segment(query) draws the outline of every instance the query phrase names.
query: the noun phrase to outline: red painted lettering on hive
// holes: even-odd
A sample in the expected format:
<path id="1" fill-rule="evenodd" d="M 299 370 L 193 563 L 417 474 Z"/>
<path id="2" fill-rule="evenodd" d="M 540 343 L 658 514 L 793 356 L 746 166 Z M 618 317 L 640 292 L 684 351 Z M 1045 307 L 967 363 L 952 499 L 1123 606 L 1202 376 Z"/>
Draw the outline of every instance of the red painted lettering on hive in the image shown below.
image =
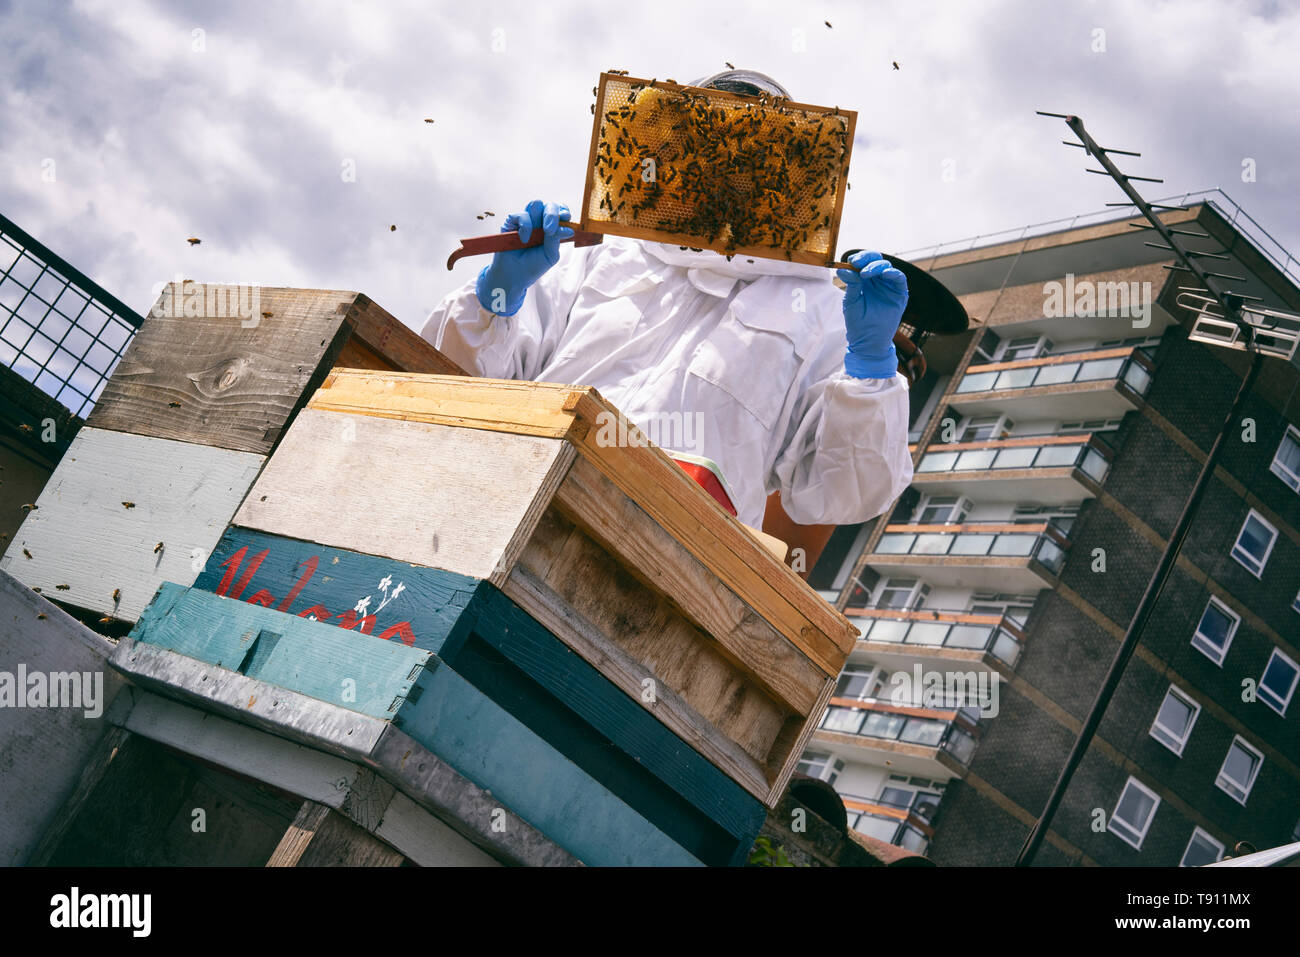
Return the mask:
<path id="1" fill-rule="evenodd" d="M 243 546 L 231 554 L 221 565 L 224 571 L 215 593 L 219 595 L 238 599 L 249 586 L 254 575 L 268 556 L 271 549 L 264 549 L 253 556 L 247 568 L 241 571 L 244 561 L 248 556 L 248 546 Z M 347 630 L 358 629 L 362 634 L 371 635 L 376 625 L 376 614 L 361 615 L 358 610 L 362 604 L 336 615 L 319 602 L 295 614 L 299 617 L 313 617 L 320 622 L 328 621 Z M 298 565 L 300 576 L 283 600 L 275 608 L 279 611 L 290 612 L 293 604 L 314 576 L 320 564 L 320 556 L 312 555 Z M 401 621 L 386 628 L 377 636 L 384 640 L 391 640 L 395 637 L 410 647 L 416 640 L 410 621 Z M 277 602 L 275 596 L 266 588 L 259 588 L 249 597 L 245 599 L 248 603 L 270 608 Z"/>

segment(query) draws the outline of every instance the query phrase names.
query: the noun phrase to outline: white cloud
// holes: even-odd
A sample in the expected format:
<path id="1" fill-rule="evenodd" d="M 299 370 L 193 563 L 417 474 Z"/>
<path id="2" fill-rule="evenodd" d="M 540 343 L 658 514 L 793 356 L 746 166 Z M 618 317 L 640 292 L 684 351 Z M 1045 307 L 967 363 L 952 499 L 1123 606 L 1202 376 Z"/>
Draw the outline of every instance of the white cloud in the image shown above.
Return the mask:
<path id="1" fill-rule="evenodd" d="M 495 228 L 501 214 L 539 195 L 578 204 L 590 130 L 590 90 L 600 70 L 612 67 L 685 82 L 733 63 L 772 72 L 800 99 L 857 109 L 863 146 L 855 152 L 841 244 L 900 250 L 1092 211 L 1120 196 L 1108 179 L 1086 174 L 1083 153 L 1063 147 L 1065 124 L 1033 115 L 1036 108 L 1078 112 L 1101 142 L 1144 152 L 1126 169 L 1166 177 L 1150 197 L 1220 184 L 1292 250 L 1300 244 L 1294 209 L 1298 191 L 1300 12 L 1280 4 L 1191 0 L 1140 5 L 1109 0 L 1052 5 L 1023 0 L 987 2 L 825 3 L 816 8 L 769 2 L 727 9 L 676 0 L 635 7 L 556 2 L 457 5 L 236 2 L 219 6 L 139 0 L 83 0 L 70 8 L 0 0 L 0 60 L 12 65 L 0 112 L 0 209 L 143 312 L 153 283 L 176 275 L 358 289 L 416 327 L 437 298 L 480 268 L 470 260 L 448 275 L 441 265 L 457 238 Z M 1248 156 L 1257 162 L 1258 182 L 1240 182 L 1241 161 Z M 59 175 L 53 185 L 40 179 L 43 158 L 55 158 Z M 339 176 L 345 158 L 356 161 L 356 183 Z M 1095 28 L 1106 30 L 1106 52 L 1092 52 Z M 192 50 L 193 30 L 204 30 L 204 52 Z M 473 218 L 486 208 L 499 212 L 496 221 Z"/>

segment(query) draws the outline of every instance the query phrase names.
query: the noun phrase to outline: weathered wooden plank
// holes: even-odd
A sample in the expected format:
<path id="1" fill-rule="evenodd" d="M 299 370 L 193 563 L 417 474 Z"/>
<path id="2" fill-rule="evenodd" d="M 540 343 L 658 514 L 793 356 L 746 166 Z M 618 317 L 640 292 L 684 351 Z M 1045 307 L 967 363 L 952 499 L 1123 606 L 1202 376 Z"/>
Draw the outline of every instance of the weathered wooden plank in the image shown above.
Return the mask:
<path id="1" fill-rule="evenodd" d="M 308 408 L 301 413 L 233 519 L 237 525 L 491 580 L 519 537 L 527 539 L 529 521 L 535 520 L 534 500 L 558 483 L 573 454 L 560 440 L 474 431 L 360 415 L 347 415 Z"/>
<path id="2" fill-rule="evenodd" d="M 165 582 L 130 634 L 132 640 L 166 649 L 371 716 L 384 718 L 396 715 L 427 667 L 436 667 L 437 660 L 427 651 L 392 641 L 384 641 L 197 589 Z"/>
<path id="3" fill-rule="evenodd" d="M 471 828 L 468 821 L 487 820 L 498 802 L 406 735 L 383 722 L 379 737 L 344 732 L 336 739 L 312 739 L 296 727 L 274 726 L 275 731 L 290 733 L 294 738 L 284 737 L 144 691 L 122 720 L 127 730 L 250 779 L 264 782 L 279 790 L 347 812 L 347 797 L 365 769 L 356 762 L 365 761 L 397 788 L 374 833 L 419 864 L 460 863 L 496 863 L 480 847 L 510 863 L 531 866 L 567 866 L 575 863 L 570 855 L 522 821 L 511 833 Z M 214 675 L 205 663 L 155 649 L 157 656 L 172 659 L 170 675 L 177 676 L 176 663 L 192 671 L 192 689 L 207 690 Z M 259 697 L 264 683 L 229 673 L 242 687 L 225 689 L 235 701 Z M 296 718 L 312 710 L 330 710 L 334 706 L 281 690 L 280 695 L 298 700 L 290 703 Z M 338 748 L 345 758 L 316 749 L 344 742 L 356 748 Z M 216 704 L 218 699 L 192 696 L 197 703 Z"/>
<path id="4" fill-rule="evenodd" d="M 307 800 L 267 862 L 267 867 L 337 866 L 341 867 L 400 866 L 403 860 L 401 854 L 354 823 L 324 805 Z"/>
<path id="5" fill-rule="evenodd" d="M 580 860 L 590 864 L 698 865 L 697 859 L 508 712 L 446 666 L 421 673 L 418 695 L 410 694 L 393 722 L 339 709 L 336 705 L 125 637 L 114 654 L 113 665 L 150 690 L 196 701 L 224 716 L 350 757 L 357 754 L 397 784 L 412 772 L 404 766 L 419 756 L 408 744 L 403 751 L 380 747 L 386 726 L 399 729 L 408 740 L 424 747 L 494 798 L 472 803 L 479 816 L 462 822 L 469 831 L 508 832 L 533 827 Z M 370 756 L 383 750 L 383 761 Z M 285 613 L 265 611 L 284 619 Z"/>
<path id="6" fill-rule="evenodd" d="M 677 607 L 643 583 L 615 561 L 596 542 L 555 512 L 551 521 L 542 523 L 516 569 L 525 566 L 545 584 L 546 588 L 648 670 L 656 686 L 670 687 L 722 735 L 731 739 L 763 765 L 768 762 L 772 743 L 790 710 L 760 687 L 747 671 L 739 669 L 720 652 L 718 644 L 681 614 Z M 531 545 L 550 535 L 565 539 L 561 552 L 544 573 L 533 563 Z M 564 640 L 567 632 L 556 632 Z"/>
<path id="7" fill-rule="evenodd" d="M 427 867 L 468 866 L 500 866 L 500 862 L 489 856 L 402 793 L 397 793 L 389 804 L 375 832 L 376 836 L 398 849 L 408 858 L 418 865 Z"/>
<path id="8" fill-rule="evenodd" d="M 601 441 L 602 423 L 627 421 L 591 388 L 562 385 L 379 372 L 347 371 L 330 375 L 309 402 L 310 407 L 507 432 L 566 436 L 617 485 L 721 579 L 731 582 L 744 599 L 796 643 L 816 641 L 819 635 L 846 656 L 856 640 L 856 630 L 798 576 L 794 574 L 724 512 L 659 449 L 649 446 L 611 444 Z"/>
<path id="9" fill-rule="evenodd" d="M 807 718 L 796 715 L 788 719 L 774 743 L 768 769 L 771 782 L 771 789 L 766 800 L 767 805 L 773 807 L 780 801 L 788 783 L 822 716 L 834 690 L 837 679 L 833 677 L 827 679 L 817 702 Z"/>
<path id="10" fill-rule="evenodd" d="M 659 677 L 608 639 L 598 628 L 587 621 L 536 577 L 523 563 L 516 567 L 506 585 L 506 594 L 553 633 L 564 635 L 566 643 L 627 694 L 639 697 L 648 687 L 655 691 L 653 714 L 671 730 L 722 769 L 750 793 L 766 801 L 770 789 L 763 767 L 758 760 L 725 736 Z"/>
<path id="11" fill-rule="evenodd" d="M 610 763 L 608 744 L 614 745 L 638 767 L 660 779 L 733 837 L 722 859 L 728 859 L 736 841 L 752 842 L 766 816 L 763 807 L 725 774 L 678 737 L 648 711 L 652 701 L 631 698 L 498 591 L 486 596 L 474 626 L 474 633 L 524 672 L 531 681 L 596 731 L 602 757 L 582 767 L 601 781 L 601 765 Z M 635 802 L 635 781 L 630 788 L 614 788 L 672 835 L 670 819 L 683 816 L 671 806 L 655 815 Z M 450 663 L 461 674 L 473 681 L 473 676 L 454 658 Z M 572 757 L 563 744 L 548 735 L 548 740 Z M 530 728 L 542 734 L 538 721 L 528 721 Z"/>
<path id="12" fill-rule="evenodd" d="M 343 316 L 357 295 L 346 291 L 223 286 L 189 283 L 167 287 L 116 367 L 88 420 L 88 425 L 260 454 L 269 453 L 296 412 L 323 379 L 352 331 Z"/>
<path id="13" fill-rule="evenodd" d="M 488 584 L 455 574 L 234 527 L 229 528 L 194 587 L 231 597 L 237 590 L 244 601 L 302 616 L 312 613 L 323 621 L 398 640 L 409 636 L 413 646 L 435 652 L 464 675 L 458 650 L 471 629 L 499 650 L 533 632 L 530 646 L 549 645 L 552 654 L 568 655 L 566 664 L 545 669 L 548 658 L 516 660 L 532 681 L 578 712 L 591 727 L 614 741 L 675 792 L 682 794 L 712 820 L 738 834 L 747 828 L 750 800 L 716 768 L 660 724 L 656 716 L 614 686 Z M 182 640 L 209 645 L 192 653 L 206 661 L 223 654 L 232 661 L 242 657 L 257 627 L 274 627 L 268 622 L 227 616 L 226 623 L 211 624 L 221 615 L 198 602 L 193 612 L 209 620 L 196 631 L 183 622 L 172 629 Z M 357 608 L 358 599 L 386 580 L 390 584 L 380 592 L 393 601 L 366 603 L 376 620 L 334 617 L 333 610 Z M 145 618 L 174 614 L 175 593 L 160 594 Z M 621 788 L 604 783 L 636 806 L 635 794 L 643 785 Z M 560 737 L 541 735 L 564 752 L 569 732 Z M 654 747 L 669 755 L 658 762 L 648 752 Z M 578 763 L 600 780 L 599 768 Z M 156 642 L 182 651 L 186 648 L 162 639 Z M 583 707 L 588 700 L 601 700 L 599 707 Z M 266 678 L 266 673 L 249 668 L 246 673 Z M 210 637 L 213 631 L 229 633 L 229 637 Z M 642 809 L 657 824 L 663 820 Z M 487 694 L 493 692 L 469 676 Z M 619 700 L 605 700 L 612 691 Z"/>
<path id="14" fill-rule="evenodd" d="M 404 708 L 398 726 L 472 780 L 492 793 L 506 806 L 589 865 L 683 866 L 701 863 L 605 787 L 596 782 L 541 738 L 451 669 L 443 666 L 430 674 L 423 694 Z M 511 826 L 508 816 L 501 820 L 506 828 Z"/>
<path id="15" fill-rule="evenodd" d="M 194 587 L 301 617 L 311 617 L 343 629 L 387 639 L 434 652 L 441 651 L 445 641 L 458 639 L 469 626 L 461 617 L 477 590 L 487 587 L 480 580 L 441 569 L 430 568 L 235 526 L 228 527 L 194 583 Z"/>
<path id="16" fill-rule="evenodd" d="M 265 461 L 262 455 L 128 433 L 85 427 L 79 432 L 4 555 L 0 566 L 25 584 L 78 607 L 123 620 L 135 621 L 162 581 L 191 583 Z"/>
<path id="17" fill-rule="evenodd" d="M 753 674 L 765 688 L 803 714 L 807 714 L 828 675 L 837 674 L 837 648 L 813 645 L 816 657 L 811 660 L 736 595 L 724 580 L 720 580 L 585 459 L 576 462 L 557 491 L 556 501 L 566 516 L 617 556 L 633 574 L 680 607 L 684 614 L 718 641 L 736 666 Z"/>
<path id="18" fill-rule="evenodd" d="M 662 451 L 652 446 L 611 446 L 599 441 L 599 432 L 586 431 L 578 442 L 580 451 L 662 526 L 668 530 L 709 569 L 733 586 L 756 610 L 796 642 L 811 643 L 823 635 L 847 657 L 857 638 L 857 630 L 812 589 L 755 539 L 738 528 L 735 519 L 718 509 L 708 494 L 671 462 Z M 594 390 L 575 394 L 572 405 L 576 415 L 585 422 L 596 423 L 603 416 L 623 416 L 604 402 Z"/>
<path id="19" fill-rule="evenodd" d="M 122 729 L 111 726 L 98 741 L 82 769 L 71 794 L 61 804 L 57 804 L 47 826 L 43 830 L 30 830 L 25 836 L 27 843 L 36 842 L 26 860 L 19 859 L 9 860 L 9 864 L 38 867 L 47 865 L 51 856 L 62 842 L 70 826 L 91 794 L 100 784 L 113 762 L 128 744 L 130 734 Z M 23 786 L 10 768 L 5 780 L 6 790 Z M 3 819 L 8 829 L 24 822 L 12 820 L 7 813 Z"/>
<path id="20" fill-rule="evenodd" d="M 353 329 L 353 335 L 345 346 L 358 346 L 355 355 L 360 355 L 363 350 L 376 356 L 389 369 L 425 374 L 468 375 L 465 371 L 416 332 L 397 320 L 364 294 L 356 294 L 343 318 Z M 335 360 L 335 367 L 345 365 L 341 356 Z"/>
<path id="21" fill-rule="evenodd" d="M 6 672 L 11 698 L 0 707 L 0 866 L 21 865 L 34 854 L 48 853 L 48 842 L 37 847 L 42 835 L 59 825 L 58 808 L 65 805 L 75 809 L 91 784 L 83 771 L 95 764 L 97 751 L 110 727 L 105 713 L 126 687 L 121 677 L 106 668 L 113 645 L 7 573 L 0 572 L 0 672 Z M 28 694 L 35 688 L 30 679 L 39 673 L 47 690 L 42 700 Z"/>

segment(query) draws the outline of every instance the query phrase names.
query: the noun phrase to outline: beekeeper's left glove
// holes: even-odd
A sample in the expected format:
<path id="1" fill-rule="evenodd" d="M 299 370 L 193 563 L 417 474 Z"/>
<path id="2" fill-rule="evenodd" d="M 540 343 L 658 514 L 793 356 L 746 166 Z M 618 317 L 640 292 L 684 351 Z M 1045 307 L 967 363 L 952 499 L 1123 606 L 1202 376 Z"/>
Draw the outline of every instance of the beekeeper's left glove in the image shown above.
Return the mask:
<path id="1" fill-rule="evenodd" d="M 849 257 L 847 262 L 855 268 L 838 270 L 837 274 L 846 285 L 842 306 L 845 322 L 848 347 L 845 359 L 845 371 L 854 378 L 892 378 L 899 370 L 893 338 L 909 298 L 905 275 L 876 252 L 861 251 Z"/>

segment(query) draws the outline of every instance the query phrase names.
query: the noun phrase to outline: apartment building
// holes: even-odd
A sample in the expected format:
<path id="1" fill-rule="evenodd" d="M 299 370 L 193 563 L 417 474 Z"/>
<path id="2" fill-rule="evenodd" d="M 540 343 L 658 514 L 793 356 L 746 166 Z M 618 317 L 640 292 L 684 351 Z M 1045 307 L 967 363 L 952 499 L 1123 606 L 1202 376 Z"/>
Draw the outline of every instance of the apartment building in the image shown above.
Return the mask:
<path id="1" fill-rule="evenodd" d="M 836 531 L 809 580 L 858 624 L 861 636 L 800 768 L 837 788 L 857 829 L 951 865 L 1011 863 L 1043 807 L 1246 370 L 1246 354 L 1187 339 L 1193 315 L 1176 303 L 1189 278 L 1138 224 L 1131 216 L 1090 216 L 910 255 L 961 297 L 974 322 L 966 335 L 929 343 L 930 372 L 912 394 L 915 478 L 890 515 Z M 1040 864 L 1195 865 L 1218 860 L 1241 840 L 1262 848 L 1300 839 L 1300 706 L 1294 702 L 1300 657 L 1300 374 L 1294 364 L 1269 358 L 1212 480 L 1177 565 L 1035 862 Z M 1216 190 L 1191 196 L 1166 221 L 1211 238 L 1188 240 L 1191 248 L 1228 250 L 1216 271 L 1247 277 L 1244 289 L 1275 308 L 1300 312 L 1300 265 L 1226 195 Z"/>

